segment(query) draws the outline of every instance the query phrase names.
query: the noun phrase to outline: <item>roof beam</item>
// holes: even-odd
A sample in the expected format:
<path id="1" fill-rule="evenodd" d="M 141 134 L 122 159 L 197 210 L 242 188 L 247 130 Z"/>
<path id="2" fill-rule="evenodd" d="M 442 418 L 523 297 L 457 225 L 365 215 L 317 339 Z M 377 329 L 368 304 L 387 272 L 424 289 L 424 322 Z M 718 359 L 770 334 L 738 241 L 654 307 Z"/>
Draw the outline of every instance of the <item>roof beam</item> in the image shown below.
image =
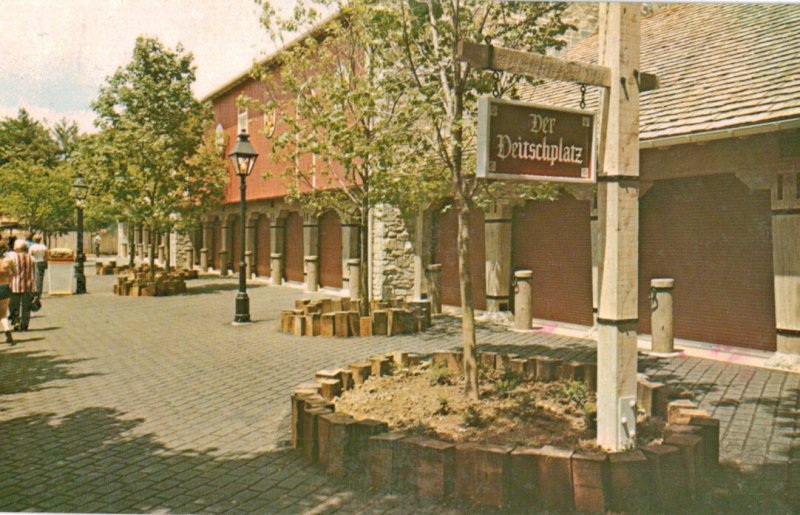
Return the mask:
<path id="1" fill-rule="evenodd" d="M 532 77 L 577 83 L 608 88 L 611 84 L 611 72 L 608 67 L 576 61 L 568 61 L 561 59 L 506 48 L 461 41 L 458 46 L 457 59 L 468 63 L 477 68 L 513 73 Z M 638 79 L 640 92 L 658 88 L 658 79 L 655 75 L 648 73 L 640 73 Z"/>

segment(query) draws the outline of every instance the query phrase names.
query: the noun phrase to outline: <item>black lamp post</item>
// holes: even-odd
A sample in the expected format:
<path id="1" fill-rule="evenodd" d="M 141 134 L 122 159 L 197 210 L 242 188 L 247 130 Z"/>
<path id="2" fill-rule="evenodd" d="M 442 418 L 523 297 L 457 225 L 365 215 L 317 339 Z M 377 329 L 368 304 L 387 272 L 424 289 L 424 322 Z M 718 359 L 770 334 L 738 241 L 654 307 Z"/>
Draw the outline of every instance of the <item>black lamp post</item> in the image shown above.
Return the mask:
<path id="1" fill-rule="evenodd" d="M 249 298 L 246 292 L 245 236 L 246 192 L 246 179 L 251 173 L 258 155 L 251 144 L 247 133 L 243 132 L 238 135 L 238 140 L 230 154 L 236 174 L 240 177 L 240 250 L 239 273 L 239 290 L 236 297 L 234 323 L 245 323 L 250 322 L 249 303 Z"/>
<path id="2" fill-rule="evenodd" d="M 78 172 L 72 185 L 71 192 L 71 197 L 75 200 L 77 212 L 77 253 L 75 265 L 76 289 L 76 294 L 82 294 L 86 293 L 86 281 L 84 273 L 84 263 L 85 257 L 83 251 L 83 210 L 88 192 L 88 186 L 83 177 L 81 172 Z"/>

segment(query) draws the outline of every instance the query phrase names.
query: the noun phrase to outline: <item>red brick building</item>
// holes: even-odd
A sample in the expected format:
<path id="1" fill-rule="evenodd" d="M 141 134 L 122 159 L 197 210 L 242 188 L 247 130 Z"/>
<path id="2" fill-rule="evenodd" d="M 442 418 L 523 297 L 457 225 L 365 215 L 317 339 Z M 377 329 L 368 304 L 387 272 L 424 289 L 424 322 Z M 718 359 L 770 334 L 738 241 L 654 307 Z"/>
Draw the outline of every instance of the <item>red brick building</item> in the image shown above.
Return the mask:
<path id="1" fill-rule="evenodd" d="M 675 336 L 682 339 L 771 351 L 800 352 L 800 58 L 800 7 L 791 5 L 694 4 L 659 11 L 641 20 L 642 70 L 659 75 L 661 87 L 641 94 L 639 331 L 650 331 L 649 282 L 658 276 L 675 278 Z M 216 269 L 238 269 L 239 225 L 245 223 L 251 271 L 276 283 L 287 280 L 315 287 L 347 288 L 346 260 L 357 255 L 356 230 L 342 225 L 335 212 L 307 216 L 282 202 L 286 191 L 280 180 L 260 178 L 266 171 L 275 171 L 269 141 L 257 131 L 270 117 L 236 108 L 234 99 L 242 93 L 259 98 L 259 84 L 243 75 L 211 94 L 219 129 L 227 137 L 229 151 L 240 128 L 245 124 L 260 158 L 248 183 L 248 220 L 238 220 L 238 179 L 232 176 L 225 203 L 194 238 L 198 264 Z M 509 309 L 512 270 L 533 269 L 533 318 L 564 324 L 592 325 L 597 287 L 592 278 L 599 259 L 591 236 L 596 227 L 592 187 L 569 186 L 557 201 L 498 207 L 473 217 L 473 264 L 477 307 L 493 310 Z M 373 274 L 373 294 L 379 296 L 392 289 L 402 295 L 422 294 L 425 289 L 421 266 L 413 267 L 415 253 L 420 264 L 442 263 L 442 297 L 445 303 L 459 305 L 454 211 L 429 211 L 414 227 L 397 220 L 373 224 L 374 253 L 366 258 Z M 574 108 L 580 103 L 579 86 L 565 83 L 547 83 L 524 91 L 525 100 Z M 560 57 L 587 62 L 597 61 L 596 35 L 576 44 Z M 589 110 L 597 107 L 597 92 L 590 89 L 586 99 Z"/>

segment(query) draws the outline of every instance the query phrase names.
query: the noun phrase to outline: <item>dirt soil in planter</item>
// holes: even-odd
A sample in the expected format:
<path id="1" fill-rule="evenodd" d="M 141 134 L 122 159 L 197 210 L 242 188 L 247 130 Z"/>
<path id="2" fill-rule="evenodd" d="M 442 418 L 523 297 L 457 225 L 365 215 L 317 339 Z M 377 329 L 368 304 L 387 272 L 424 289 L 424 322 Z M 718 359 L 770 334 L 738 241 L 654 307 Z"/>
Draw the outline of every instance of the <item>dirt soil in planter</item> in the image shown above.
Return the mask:
<path id="1" fill-rule="evenodd" d="M 477 442 L 489 444 L 532 446 L 552 445 L 562 448 L 597 450 L 595 424 L 596 396 L 580 381 L 539 382 L 526 380 L 512 374 L 495 371 L 480 373 L 480 393 L 478 402 L 469 402 L 463 395 L 463 378 L 450 373 L 446 368 L 424 362 L 420 367 L 395 369 L 394 375 L 370 378 L 362 385 L 346 392 L 336 402 L 336 411 L 346 413 L 358 419 L 369 418 L 387 422 L 392 430 L 429 436 L 452 442 Z M 644 445 L 659 438 L 663 429 L 661 421 L 640 419 L 637 428 L 637 445 Z"/>
<path id="2" fill-rule="evenodd" d="M 469 402 L 463 395 L 463 380 L 441 367 L 425 363 L 411 369 L 396 369 L 393 376 L 371 377 L 362 385 L 345 393 L 336 402 L 336 411 L 347 413 L 358 419 L 370 418 L 387 422 L 392 429 L 430 436 L 452 442 L 477 442 L 502 445 L 542 446 L 548 444 L 564 448 L 595 448 L 595 431 L 592 420 L 595 409 L 595 394 L 578 381 L 561 381 L 549 383 L 528 381 L 509 373 L 493 372 L 480 374 L 480 396 L 477 402 Z"/>

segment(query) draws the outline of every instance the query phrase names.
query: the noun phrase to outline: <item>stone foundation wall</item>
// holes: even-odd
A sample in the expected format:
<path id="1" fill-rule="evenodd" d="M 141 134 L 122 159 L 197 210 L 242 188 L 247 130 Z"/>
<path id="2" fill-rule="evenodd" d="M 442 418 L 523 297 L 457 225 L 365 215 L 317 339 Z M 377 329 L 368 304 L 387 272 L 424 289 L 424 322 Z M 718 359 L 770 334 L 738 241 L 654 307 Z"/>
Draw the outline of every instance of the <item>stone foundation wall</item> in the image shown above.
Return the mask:
<path id="1" fill-rule="evenodd" d="M 375 207 L 372 212 L 373 228 L 371 237 L 372 255 L 372 274 L 371 278 L 373 297 L 377 299 L 404 298 L 410 298 L 413 292 L 414 271 L 412 238 L 413 234 L 413 227 L 405 222 L 397 209 L 387 205 Z"/>

